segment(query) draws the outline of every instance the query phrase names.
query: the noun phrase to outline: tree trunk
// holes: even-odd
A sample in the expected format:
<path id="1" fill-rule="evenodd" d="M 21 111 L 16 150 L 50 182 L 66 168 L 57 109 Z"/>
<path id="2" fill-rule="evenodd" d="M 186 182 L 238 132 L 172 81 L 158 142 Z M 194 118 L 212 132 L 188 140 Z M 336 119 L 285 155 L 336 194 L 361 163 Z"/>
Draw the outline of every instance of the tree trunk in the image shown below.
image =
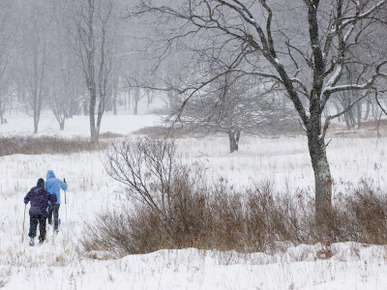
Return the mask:
<path id="1" fill-rule="evenodd" d="M 138 113 L 138 105 L 140 98 L 140 90 L 139 88 L 135 88 L 134 93 L 134 99 L 133 97 L 134 105 L 134 115 L 137 115 Z"/>
<path id="2" fill-rule="evenodd" d="M 360 101 L 356 106 L 357 113 L 356 128 L 359 129 L 361 128 L 362 118 L 362 104 Z"/>
<path id="3" fill-rule="evenodd" d="M 117 103 L 118 95 L 118 91 L 117 84 L 114 90 L 112 102 L 112 105 L 113 115 L 117 115 Z"/>
<path id="4" fill-rule="evenodd" d="M 326 154 L 326 146 L 323 139 L 318 135 L 312 132 L 308 132 L 308 145 L 312 163 L 312 167 L 314 172 L 315 182 L 315 215 L 317 223 L 321 225 L 329 223 L 332 206 L 331 202 L 332 190 L 332 179 L 329 165 Z"/>
<path id="5" fill-rule="evenodd" d="M 236 129 L 229 129 L 228 131 L 229 141 L 230 149 L 230 153 L 232 153 L 239 150 L 239 142 L 241 131 L 242 130 Z"/>
<path id="6" fill-rule="evenodd" d="M 138 99 L 133 100 L 135 101 L 134 104 L 134 115 L 138 115 Z"/>
<path id="7" fill-rule="evenodd" d="M 93 92 L 92 91 L 90 95 L 89 114 L 90 125 L 91 141 L 94 143 L 98 143 L 98 139 L 99 139 L 98 133 L 96 129 L 95 111 L 96 101 L 96 94 Z"/>
<path id="8" fill-rule="evenodd" d="M 60 131 L 64 131 L 65 121 L 64 120 L 60 122 L 59 123 L 60 127 Z"/>
<path id="9" fill-rule="evenodd" d="M 130 110 L 131 108 L 131 91 L 132 90 L 128 89 L 127 94 L 125 98 L 125 110 Z"/>
<path id="10" fill-rule="evenodd" d="M 150 105 L 153 101 L 153 93 L 150 91 L 148 91 L 147 94 L 147 108 L 150 108 Z"/>
<path id="11" fill-rule="evenodd" d="M 38 132 L 38 128 L 40 116 L 40 113 L 36 112 L 34 112 L 34 134 L 37 134 Z"/>
<path id="12" fill-rule="evenodd" d="M 98 143 L 99 141 L 100 129 L 101 127 L 102 119 L 105 109 L 106 96 L 100 94 L 100 99 L 98 109 L 97 119 L 96 128 L 97 138 L 96 142 Z"/>
<path id="13" fill-rule="evenodd" d="M 370 113 L 371 106 L 371 102 L 368 100 L 366 100 L 366 110 L 365 114 L 363 118 L 364 121 L 368 121 Z"/>

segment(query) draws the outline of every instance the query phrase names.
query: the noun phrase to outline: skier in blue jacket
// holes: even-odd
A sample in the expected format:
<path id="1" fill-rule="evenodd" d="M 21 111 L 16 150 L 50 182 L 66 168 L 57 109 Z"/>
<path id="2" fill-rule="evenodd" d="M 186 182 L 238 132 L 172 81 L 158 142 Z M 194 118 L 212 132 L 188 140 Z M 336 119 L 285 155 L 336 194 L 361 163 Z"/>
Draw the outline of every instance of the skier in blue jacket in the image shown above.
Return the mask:
<path id="1" fill-rule="evenodd" d="M 59 208 L 61 203 L 60 192 L 61 188 L 63 190 L 67 190 L 68 187 L 66 182 L 65 179 L 63 181 L 57 178 L 56 177 L 53 170 L 49 170 L 47 171 L 45 189 L 52 195 L 56 197 L 56 204 L 50 203 L 48 209 L 48 222 L 51 226 L 52 224 L 52 215 L 54 215 L 54 230 L 57 234 L 58 232 Z"/>
<path id="2" fill-rule="evenodd" d="M 56 203 L 56 197 L 52 195 L 44 189 L 44 181 L 41 177 L 37 182 L 37 186 L 33 187 L 27 194 L 24 199 L 24 203 L 27 204 L 29 201 L 31 205 L 29 212 L 30 216 L 30 227 L 29 232 L 30 242 L 30 246 L 34 246 L 34 237 L 36 236 L 37 226 L 39 223 L 39 228 L 40 234 L 39 239 L 39 243 L 43 243 L 45 239 L 46 232 L 46 228 L 47 208 L 49 202 Z"/>

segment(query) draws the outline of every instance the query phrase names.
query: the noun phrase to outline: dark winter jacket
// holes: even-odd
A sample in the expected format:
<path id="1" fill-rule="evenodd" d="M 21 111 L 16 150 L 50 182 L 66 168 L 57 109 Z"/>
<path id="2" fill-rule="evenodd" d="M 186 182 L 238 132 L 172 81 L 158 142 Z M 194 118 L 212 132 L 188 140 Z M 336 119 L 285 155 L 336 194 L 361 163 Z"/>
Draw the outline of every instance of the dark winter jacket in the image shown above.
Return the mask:
<path id="1" fill-rule="evenodd" d="M 60 189 L 65 190 L 67 190 L 68 187 L 66 183 L 56 177 L 52 169 L 47 171 L 45 187 L 48 192 L 57 198 L 56 201 L 57 204 L 60 204 L 61 200 L 60 199 Z"/>
<path id="2" fill-rule="evenodd" d="M 32 203 L 30 208 L 29 213 L 31 216 L 36 215 L 41 215 L 45 217 L 47 217 L 47 212 L 48 202 L 50 201 L 53 203 L 57 202 L 56 201 L 56 197 L 52 195 L 47 191 L 44 188 L 36 186 L 31 189 L 25 197 L 24 199 L 24 203 L 27 204 L 28 202 Z"/>

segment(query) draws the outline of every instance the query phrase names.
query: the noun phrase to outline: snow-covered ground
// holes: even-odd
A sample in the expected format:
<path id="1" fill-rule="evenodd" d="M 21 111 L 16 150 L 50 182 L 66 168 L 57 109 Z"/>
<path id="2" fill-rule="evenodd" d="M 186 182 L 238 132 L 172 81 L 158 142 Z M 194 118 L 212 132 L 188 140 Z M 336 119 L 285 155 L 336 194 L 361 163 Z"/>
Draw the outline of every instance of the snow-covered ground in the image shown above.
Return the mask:
<path id="1" fill-rule="evenodd" d="M 0 157 L 0 288 L 7 289 L 207 289 L 387 289 L 387 247 L 346 243 L 332 245 L 333 256 L 328 259 L 318 259 L 317 254 L 323 245 L 302 245 L 271 255 L 260 253 L 245 254 L 192 249 L 176 250 L 163 250 L 143 255 L 130 255 L 117 260 L 98 252 L 99 260 L 83 257 L 79 252 L 78 244 L 85 222 L 91 220 L 96 213 L 111 208 L 125 200 L 123 190 L 105 172 L 103 165 L 104 152 L 86 152 L 66 155 L 26 155 L 22 154 Z M 279 190 L 300 190 L 313 191 L 313 175 L 308 154 L 306 141 L 304 137 L 268 139 L 242 136 L 240 151 L 230 156 L 226 136 L 211 137 L 204 139 L 183 138 L 179 143 L 180 149 L 187 158 L 200 160 L 208 169 L 208 178 L 215 180 L 222 177 L 239 187 L 247 186 L 263 180 L 272 180 Z M 334 183 L 335 194 L 353 186 L 362 178 L 382 189 L 387 189 L 385 177 L 387 168 L 386 138 L 345 138 L 332 136 L 328 151 Z M 47 242 L 41 246 L 29 247 L 27 241 L 29 221 L 26 214 L 25 227 L 23 232 L 24 207 L 23 198 L 40 176 L 44 178 L 48 169 L 53 169 L 59 179 L 65 177 L 68 183 L 67 204 L 62 203 L 60 211 L 62 226 L 58 236 L 52 238 L 52 228 L 48 232 Z M 128 135 L 141 128 L 160 124 L 157 115 L 129 115 L 121 114 L 117 116 L 107 115 L 103 117 L 101 133 L 110 132 Z M 67 120 L 64 132 L 60 132 L 54 118 L 48 114 L 42 117 L 38 135 L 77 136 L 89 136 L 88 118 L 81 115 Z M 33 135 L 32 119 L 18 115 L 8 115 L 8 124 L 0 125 L 0 136 L 17 135 Z"/>

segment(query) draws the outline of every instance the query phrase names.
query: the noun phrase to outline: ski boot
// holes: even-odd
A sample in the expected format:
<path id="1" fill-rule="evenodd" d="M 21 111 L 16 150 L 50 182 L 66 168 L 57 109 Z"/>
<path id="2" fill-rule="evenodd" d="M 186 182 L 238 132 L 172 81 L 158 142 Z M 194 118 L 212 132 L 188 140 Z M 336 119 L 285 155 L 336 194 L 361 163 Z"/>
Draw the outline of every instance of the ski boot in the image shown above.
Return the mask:
<path id="1" fill-rule="evenodd" d="M 34 238 L 30 238 L 29 243 L 30 246 L 34 246 Z"/>

